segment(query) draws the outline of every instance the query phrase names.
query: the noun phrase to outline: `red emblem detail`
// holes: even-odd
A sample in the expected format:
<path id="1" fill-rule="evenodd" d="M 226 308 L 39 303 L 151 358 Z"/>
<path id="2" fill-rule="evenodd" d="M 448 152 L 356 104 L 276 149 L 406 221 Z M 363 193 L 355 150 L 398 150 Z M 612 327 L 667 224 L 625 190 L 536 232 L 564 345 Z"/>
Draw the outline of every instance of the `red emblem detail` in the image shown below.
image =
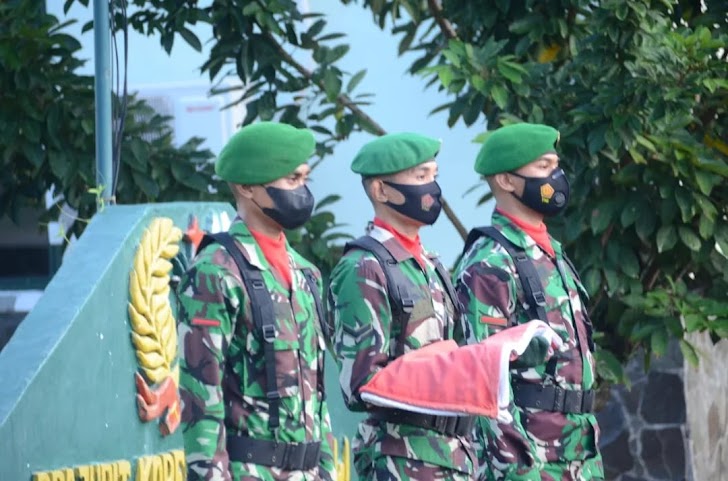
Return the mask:
<path id="1" fill-rule="evenodd" d="M 500 326 L 504 327 L 507 326 L 507 319 L 505 318 L 499 318 L 487 316 L 481 316 L 481 322 L 487 324 L 496 326 Z"/>
<path id="2" fill-rule="evenodd" d="M 426 194 L 426 195 L 422 197 L 421 206 L 422 210 L 427 211 L 429 211 L 435 202 L 435 200 L 432 195 L 428 194 Z"/>
<path id="3" fill-rule="evenodd" d="M 197 250 L 204 236 L 204 231 L 200 229 L 198 219 L 193 216 L 189 224 L 187 229 L 184 234 L 185 240 L 190 243 L 193 247 L 195 252 Z"/>
<path id="4" fill-rule="evenodd" d="M 193 318 L 191 322 L 192 325 L 201 326 L 209 326 L 216 327 L 220 326 L 220 322 L 219 320 L 209 319 L 197 318 Z"/>

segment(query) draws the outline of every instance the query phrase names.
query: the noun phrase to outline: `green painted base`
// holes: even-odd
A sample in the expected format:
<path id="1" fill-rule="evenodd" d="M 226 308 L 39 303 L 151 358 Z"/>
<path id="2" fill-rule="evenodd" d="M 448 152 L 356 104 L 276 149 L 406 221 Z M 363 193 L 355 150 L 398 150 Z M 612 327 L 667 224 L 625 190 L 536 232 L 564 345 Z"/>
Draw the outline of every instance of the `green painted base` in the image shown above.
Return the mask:
<path id="1" fill-rule="evenodd" d="M 159 434 L 158 421 L 142 423 L 137 416 L 134 377 L 138 367 L 130 337 L 131 330 L 127 314 L 130 269 L 142 234 L 154 217 L 170 217 L 184 232 L 192 215 L 198 218 L 203 229 L 219 228 L 235 215 L 230 206 L 222 203 L 172 203 L 108 207 L 94 218 L 81 238 L 69 248 L 63 263 L 48 285 L 42 298 L 21 324 L 0 354 L 0 481 L 31 481 L 35 472 L 37 481 L 67 481 L 68 473 L 116 471 L 118 479 L 145 481 L 146 476 L 139 467 L 160 473 L 174 452 L 183 448 L 180 431 L 164 438 Z M 337 437 L 354 434 L 358 417 L 350 414 L 343 405 L 334 364 L 329 358 L 326 376 L 332 420 Z M 129 477 L 117 474 L 126 470 L 129 463 Z M 175 474 L 170 477 L 148 479 L 176 479 Z"/>

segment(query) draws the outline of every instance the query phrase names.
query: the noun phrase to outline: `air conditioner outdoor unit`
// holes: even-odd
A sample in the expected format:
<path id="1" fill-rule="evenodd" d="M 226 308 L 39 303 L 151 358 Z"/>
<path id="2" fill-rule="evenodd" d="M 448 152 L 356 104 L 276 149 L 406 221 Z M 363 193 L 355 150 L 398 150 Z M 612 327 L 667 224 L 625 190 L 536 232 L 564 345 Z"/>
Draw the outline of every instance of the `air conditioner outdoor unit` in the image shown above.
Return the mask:
<path id="1" fill-rule="evenodd" d="M 133 86 L 128 89 L 139 98 L 144 100 L 159 114 L 171 117 L 170 121 L 176 145 L 181 145 L 192 137 L 200 137 L 206 140 L 203 146 L 217 155 L 227 141 L 241 125 L 246 113 L 245 107 L 242 103 L 226 108 L 240 97 L 242 90 L 236 90 L 210 96 L 210 85 L 204 82 L 188 83 L 168 83 Z M 225 81 L 218 87 L 224 89 L 240 85 L 230 81 Z"/>

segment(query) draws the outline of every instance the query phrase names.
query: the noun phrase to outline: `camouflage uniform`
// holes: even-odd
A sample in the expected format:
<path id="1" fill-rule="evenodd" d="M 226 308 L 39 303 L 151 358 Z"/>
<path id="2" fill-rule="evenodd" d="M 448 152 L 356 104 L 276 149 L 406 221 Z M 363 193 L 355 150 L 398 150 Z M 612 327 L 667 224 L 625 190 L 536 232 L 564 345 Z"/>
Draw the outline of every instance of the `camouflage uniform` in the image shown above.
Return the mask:
<path id="1" fill-rule="evenodd" d="M 333 346 L 340 373 L 340 382 L 345 400 L 350 410 L 363 411 L 373 408 L 360 401 L 359 388 L 368 382 L 377 371 L 385 366 L 400 353 L 406 353 L 442 339 L 446 328 L 449 338 L 464 342 L 462 333 L 454 332 L 454 307 L 435 271 L 432 254 L 423 251 L 422 259 L 426 266 L 425 273 L 413 257 L 387 230 L 372 225 L 369 235 L 383 244 L 398 262 L 399 267 L 418 295 L 406 332 L 404 346 L 398 346 L 400 331 L 397 325 L 392 326 L 392 313 L 388 296 L 385 275 L 379 263 L 371 253 L 357 249 L 349 251 L 334 269 L 328 296 L 329 310 L 334 326 Z M 360 479 L 373 480 L 413 479 L 420 480 L 459 480 L 472 479 L 475 457 L 469 441 L 462 437 L 450 437 L 429 429 L 374 420 L 370 417 L 360 424 L 353 446 L 355 467 Z"/>
<path id="2" fill-rule="evenodd" d="M 266 400 L 263 340 L 251 319 L 251 306 L 237 267 L 228 252 L 217 243 L 204 248 L 182 280 L 179 288 L 180 298 L 179 327 L 183 434 L 188 467 L 188 481 L 239 480 L 335 480 L 332 447 L 333 440 L 328 410 L 319 386 L 325 347 L 314 302 L 303 275 L 302 268 L 313 268 L 321 288 L 319 271 L 288 246 L 292 276 L 291 293 L 284 287 L 278 273 L 273 272 L 247 227 L 240 219 L 236 219 L 228 230 L 242 248 L 242 252 L 251 264 L 261 270 L 266 287 L 272 294 L 276 318 L 277 335 L 274 340 L 277 383 L 280 396 L 280 442 L 297 443 L 322 440 L 320 467 L 307 471 L 292 471 L 229 460 L 225 436 L 235 433 L 261 440 L 273 440 L 274 436 L 268 426 L 268 404 Z"/>
<path id="3" fill-rule="evenodd" d="M 506 424 L 480 417 L 476 426 L 476 438 L 481 480 L 538 480 L 559 481 L 599 479 L 603 477 L 602 459 L 597 448 L 599 429 L 594 414 L 566 414 L 535 409 L 512 406 L 513 423 Z M 534 240 L 497 211 L 493 216 L 493 226 L 512 242 L 525 250 L 535 267 L 545 291 L 548 322 L 567 344 L 568 353 L 556 363 L 555 382 L 564 389 L 592 390 L 594 381 L 594 360 L 588 347 L 586 319 L 580 293 L 586 298 L 585 290 L 563 259 L 561 244 L 551 239 L 556 256 L 556 262 L 537 246 Z M 480 237 L 465 254 L 455 272 L 455 286 L 464 311 L 469 343 L 479 342 L 506 325 L 520 324 L 530 320 L 523 306 L 523 291 L 517 277 L 514 263 L 504 248 L 489 238 Z M 512 382 L 544 383 L 546 379 L 545 364 L 534 368 L 511 370 Z M 565 287 L 558 266 L 566 273 L 567 283 Z"/>

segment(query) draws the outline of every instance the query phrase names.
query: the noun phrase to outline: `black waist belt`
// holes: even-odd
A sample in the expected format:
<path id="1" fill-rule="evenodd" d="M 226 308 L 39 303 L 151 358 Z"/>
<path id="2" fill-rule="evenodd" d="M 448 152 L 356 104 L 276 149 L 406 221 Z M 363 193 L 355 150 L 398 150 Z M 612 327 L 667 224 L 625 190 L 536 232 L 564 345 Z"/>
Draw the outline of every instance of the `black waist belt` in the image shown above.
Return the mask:
<path id="1" fill-rule="evenodd" d="M 280 468 L 287 471 L 305 471 L 313 469 L 319 465 L 321 449 L 321 442 L 297 443 L 287 443 L 255 439 L 243 436 L 231 435 L 227 437 L 227 449 L 230 460 L 240 462 Z"/>
<path id="2" fill-rule="evenodd" d="M 513 384 L 514 403 L 520 407 L 541 409 L 547 411 L 576 414 L 593 412 L 594 405 L 595 391 L 591 390 L 582 391 L 578 390 L 569 390 L 553 385 L 546 385 L 522 383 Z"/>
<path id="3" fill-rule="evenodd" d="M 440 433 L 451 436 L 470 436 L 473 430 L 475 417 L 471 416 L 440 416 L 415 413 L 397 409 L 382 409 L 371 412 L 371 417 L 376 420 L 398 424 L 405 424 L 434 430 Z"/>

